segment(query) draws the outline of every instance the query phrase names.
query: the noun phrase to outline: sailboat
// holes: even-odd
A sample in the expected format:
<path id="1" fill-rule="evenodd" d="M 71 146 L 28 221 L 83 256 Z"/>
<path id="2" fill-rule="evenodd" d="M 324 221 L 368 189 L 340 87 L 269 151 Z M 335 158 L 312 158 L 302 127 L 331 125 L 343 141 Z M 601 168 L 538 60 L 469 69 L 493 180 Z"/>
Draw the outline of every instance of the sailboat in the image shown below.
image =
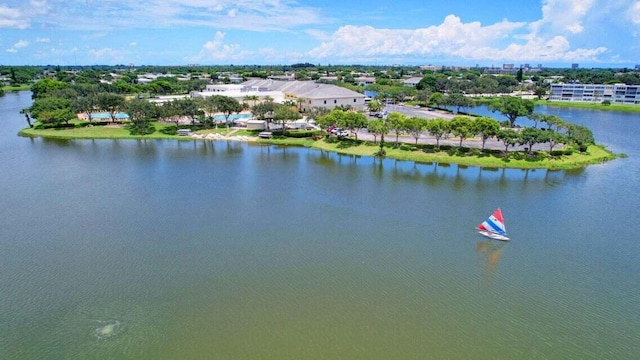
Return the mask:
<path id="1" fill-rule="evenodd" d="M 483 222 L 477 226 L 480 234 L 489 238 L 505 241 L 511 240 L 507 236 L 504 220 L 502 212 L 500 208 L 498 208 Z"/>

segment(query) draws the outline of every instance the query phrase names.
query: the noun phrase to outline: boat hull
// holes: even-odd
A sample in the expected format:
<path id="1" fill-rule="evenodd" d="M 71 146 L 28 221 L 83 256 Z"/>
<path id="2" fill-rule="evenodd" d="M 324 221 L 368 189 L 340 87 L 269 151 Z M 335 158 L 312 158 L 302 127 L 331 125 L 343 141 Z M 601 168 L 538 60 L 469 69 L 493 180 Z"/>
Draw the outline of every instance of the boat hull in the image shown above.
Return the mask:
<path id="1" fill-rule="evenodd" d="M 511 240 L 507 237 L 506 236 L 491 232 L 485 231 L 479 231 L 479 234 L 492 239 L 504 241 L 508 241 Z"/>

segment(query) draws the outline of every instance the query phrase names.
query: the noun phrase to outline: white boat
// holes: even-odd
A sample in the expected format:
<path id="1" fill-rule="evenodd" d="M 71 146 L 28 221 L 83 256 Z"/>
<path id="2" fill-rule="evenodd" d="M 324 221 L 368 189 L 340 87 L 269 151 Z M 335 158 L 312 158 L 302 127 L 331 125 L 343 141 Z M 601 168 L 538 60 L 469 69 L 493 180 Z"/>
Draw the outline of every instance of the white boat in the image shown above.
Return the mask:
<path id="1" fill-rule="evenodd" d="M 476 227 L 480 234 L 489 238 L 499 240 L 506 241 L 510 240 L 507 236 L 506 229 L 502 212 L 500 208 L 498 208 L 483 222 Z"/>

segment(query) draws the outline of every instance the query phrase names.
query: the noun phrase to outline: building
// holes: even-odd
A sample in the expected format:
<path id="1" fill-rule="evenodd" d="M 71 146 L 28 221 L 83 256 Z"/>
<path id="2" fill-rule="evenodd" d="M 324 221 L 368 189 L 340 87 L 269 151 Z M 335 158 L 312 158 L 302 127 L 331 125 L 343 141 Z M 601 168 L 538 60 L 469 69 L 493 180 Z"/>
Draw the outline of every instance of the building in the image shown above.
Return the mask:
<path id="1" fill-rule="evenodd" d="M 354 79 L 355 83 L 361 86 L 366 86 L 370 85 L 375 84 L 376 80 L 375 77 L 365 76 L 359 76 Z"/>
<path id="2" fill-rule="evenodd" d="M 412 78 L 405 79 L 402 83 L 406 86 L 414 87 L 424 78 L 420 77 L 410 77 Z"/>
<path id="3" fill-rule="evenodd" d="M 577 69 L 579 68 L 579 64 L 578 63 L 574 63 L 572 64 L 571 65 L 571 69 Z"/>
<path id="4" fill-rule="evenodd" d="M 301 112 L 315 107 L 331 109 L 342 106 L 347 106 L 360 111 L 364 110 L 365 96 L 357 92 L 334 85 L 317 83 L 313 81 L 281 81 L 269 79 L 251 79 L 240 84 L 216 85 L 207 85 L 205 91 L 191 93 L 191 97 L 203 97 L 215 95 L 220 95 L 234 98 L 240 102 L 249 97 L 257 96 L 260 101 L 270 98 L 275 102 L 281 103 L 288 100 L 296 102 L 300 107 Z"/>
<path id="5" fill-rule="evenodd" d="M 550 90 L 550 96 L 548 100 L 584 102 L 595 102 L 610 101 L 611 103 L 632 104 L 640 104 L 640 85 L 612 84 L 589 84 L 570 83 L 566 84 L 552 84 Z"/>

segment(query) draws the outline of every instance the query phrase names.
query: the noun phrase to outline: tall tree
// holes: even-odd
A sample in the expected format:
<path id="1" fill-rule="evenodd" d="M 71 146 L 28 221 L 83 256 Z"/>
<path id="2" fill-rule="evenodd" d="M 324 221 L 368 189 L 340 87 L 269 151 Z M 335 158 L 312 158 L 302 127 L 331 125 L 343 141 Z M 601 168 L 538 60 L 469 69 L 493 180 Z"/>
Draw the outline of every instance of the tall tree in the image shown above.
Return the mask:
<path id="1" fill-rule="evenodd" d="M 508 119 L 511 127 L 514 127 L 517 117 L 526 116 L 532 113 L 534 109 L 534 105 L 533 101 L 511 96 L 503 96 L 505 97 L 500 97 L 489 104 L 488 108 L 494 112 L 498 111 Z"/>
<path id="2" fill-rule="evenodd" d="M 274 121 L 281 121 L 282 130 L 284 133 L 285 127 L 285 123 L 288 121 L 300 119 L 302 116 L 296 108 L 294 104 L 294 106 L 282 104 L 278 104 L 276 108 L 273 117 Z"/>
<path id="3" fill-rule="evenodd" d="M 25 115 L 25 118 L 30 128 L 34 128 L 33 127 L 30 116 L 30 108 L 24 108 L 20 110 L 20 113 Z"/>
<path id="4" fill-rule="evenodd" d="M 427 121 L 426 128 L 429 134 L 436 139 L 436 148 L 441 148 L 439 143 L 441 138 L 449 134 L 450 134 L 450 122 L 441 118 L 435 118 Z"/>
<path id="5" fill-rule="evenodd" d="M 213 95 L 213 100 L 216 104 L 217 109 L 224 114 L 226 126 L 229 127 L 230 125 L 229 119 L 232 114 L 238 113 L 243 110 L 242 105 L 235 99 L 230 97 L 218 95 Z"/>
<path id="6" fill-rule="evenodd" d="M 76 113 L 83 113 L 86 117 L 89 122 L 92 122 L 93 116 L 95 109 L 96 101 L 96 97 L 91 95 L 87 95 L 89 96 L 85 96 L 77 97 L 72 103 L 72 107 Z"/>
<path id="7" fill-rule="evenodd" d="M 510 146 L 515 146 L 518 142 L 519 137 L 519 133 L 516 131 L 512 129 L 501 129 L 496 136 L 498 140 L 502 141 L 505 147 L 505 154 L 508 154 L 508 150 Z"/>
<path id="8" fill-rule="evenodd" d="M 342 118 L 341 122 L 345 128 L 355 135 L 355 139 L 358 140 L 358 131 L 361 129 L 366 127 L 368 123 L 366 116 L 364 114 L 351 111 L 352 112 L 344 112 Z"/>
<path id="9" fill-rule="evenodd" d="M 385 121 L 381 119 L 373 119 L 368 122 L 368 124 L 367 128 L 369 132 L 369 133 L 373 134 L 374 138 L 374 144 L 377 143 L 377 137 L 380 136 L 381 138 L 381 142 L 385 141 L 384 140 L 384 134 L 388 133 L 389 129 Z"/>
<path id="10" fill-rule="evenodd" d="M 123 109 L 125 101 L 124 97 L 120 95 L 108 93 L 100 93 L 97 98 L 97 106 L 101 109 L 108 112 L 112 121 L 115 122 L 117 117 L 117 113 Z"/>
<path id="11" fill-rule="evenodd" d="M 391 112 L 387 117 L 386 121 L 390 130 L 394 132 L 396 137 L 395 143 L 398 144 L 399 139 L 399 135 L 403 132 L 406 126 L 407 117 L 405 114 L 398 112 Z"/>
<path id="12" fill-rule="evenodd" d="M 455 116 L 450 122 L 450 126 L 451 132 L 455 137 L 459 137 L 459 145 L 461 148 L 463 140 L 473 135 L 475 131 L 475 127 L 473 121 L 469 117 L 463 116 Z"/>
<path id="13" fill-rule="evenodd" d="M 156 117 L 157 113 L 157 106 L 144 99 L 134 98 L 134 99 L 127 101 L 124 106 L 124 109 L 129 116 L 133 124 L 137 129 L 141 130 L 140 133 L 145 134 L 149 123 L 152 118 Z"/>
<path id="14" fill-rule="evenodd" d="M 481 137 L 482 145 L 482 150 L 484 150 L 487 139 L 491 138 L 497 135 L 500 130 L 500 125 L 498 121 L 492 118 L 488 117 L 478 117 L 474 121 L 475 132 Z"/>
<path id="15" fill-rule="evenodd" d="M 445 97 L 445 104 L 456 107 L 456 113 L 459 113 L 461 108 L 467 108 L 473 106 L 473 101 L 461 93 L 457 92 L 449 95 Z"/>
<path id="16" fill-rule="evenodd" d="M 534 145 L 539 143 L 544 142 L 544 131 L 537 128 L 528 127 L 523 129 L 520 133 L 520 137 L 518 143 L 527 147 L 527 153 L 532 154 Z"/>
<path id="17" fill-rule="evenodd" d="M 416 146 L 420 137 L 422 133 L 426 132 L 428 120 L 424 118 L 416 117 L 409 117 L 405 122 L 405 129 L 415 140 Z"/>

